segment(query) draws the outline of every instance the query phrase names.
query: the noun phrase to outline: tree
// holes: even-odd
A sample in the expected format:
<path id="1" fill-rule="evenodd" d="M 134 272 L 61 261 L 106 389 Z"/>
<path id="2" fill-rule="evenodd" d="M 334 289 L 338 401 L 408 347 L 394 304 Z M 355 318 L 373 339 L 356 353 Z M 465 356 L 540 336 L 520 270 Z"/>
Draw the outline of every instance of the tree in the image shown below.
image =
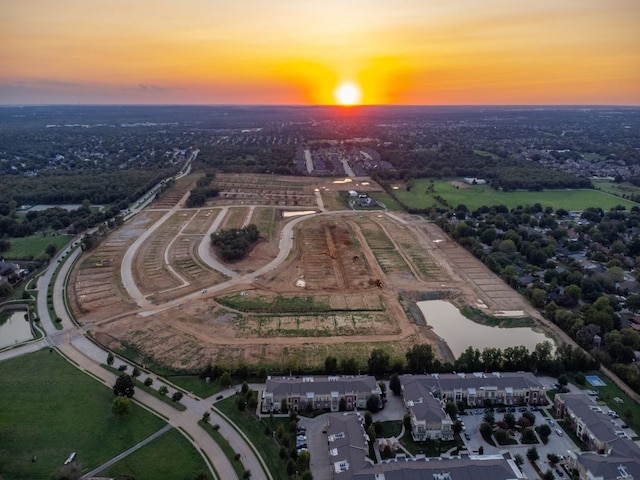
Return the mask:
<path id="1" fill-rule="evenodd" d="M 172 397 L 171 397 L 173 402 L 178 402 L 182 399 L 183 395 L 183 393 L 179 391 L 177 391 L 173 393 Z"/>
<path id="2" fill-rule="evenodd" d="M 398 374 L 393 374 L 391 375 L 389 385 L 390 390 L 392 391 L 394 395 L 399 396 L 401 393 L 401 382 L 400 382 Z"/>
<path id="3" fill-rule="evenodd" d="M 387 384 L 382 381 L 381 380 L 378 384 L 379 387 L 381 392 L 381 397 L 386 400 Z"/>
<path id="4" fill-rule="evenodd" d="M 408 370 L 413 373 L 426 373 L 432 369 L 435 356 L 432 346 L 427 344 L 421 344 L 419 345 L 415 345 L 406 352 L 407 366 Z"/>
<path id="5" fill-rule="evenodd" d="M 531 427 L 528 427 L 524 429 L 522 436 L 522 443 L 527 444 L 537 443 L 538 441 L 534 431 Z"/>
<path id="6" fill-rule="evenodd" d="M 479 428 L 480 433 L 483 437 L 488 438 L 492 435 L 493 431 L 493 428 L 491 424 L 487 422 L 482 422 Z"/>
<path id="7" fill-rule="evenodd" d="M 209 411 L 206 411 L 203 413 L 202 420 L 205 423 L 209 423 L 211 414 L 210 413 Z"/>
<path id="8" fill-rule="evenodd" d="M 556 464 L 559 463 L 560 459 L 557 454 L 553 453 L 548 453 L 547 456 L 547 458 L 549 462 L 552 467 L 555 467 Z"/>
<path id="9" fill-rule="evenodd" d="M 370 443 L 373 444 L 375 441 L 377 437 L 376 438 L 375 428 L 372 426 L 371 426 L 366 430 L 369 438 Z"/>
<path id="10" fill-rule="evenodd" d="M 368 427 L 372 425 L 373 421 L 373 419 L 371 414 L 369 411 L 365 411 L 364 418 L 364 426 L 365 430 L 369 428 Z"/>
<path id="11" fill-rule="evenodd" d="M 553 471 L 549 469 L 548 469 L 542 474 L 541 479 L 542 480 L 554 480 L 555 478 Z"/>
<path id="12" fill-rule="evenodd" d="M 297 467 L 299 472 L 302 472 L 310 469 L 310 453 L 307 451 L 303 451 L 298 454 L 298 457 L 296 461 Z"/>
<path id="13" fill-rule="evenodd" d="M 110 366 L 112 366 L 114 362 L 115 358 L 112 352 L 109 352 L 107 358 L 107 364 Z"/>
<path id="14" fill-rule="evenodd" d="M 444 407 L 445 412 L 451 419 L 455 419 L 458 413 L 458 409 L 455 403 L 448 401 L 445 405 L 445 409 Z"/>
<path id="15" fill-rule="evenodd" d="M 128 397 L 118 395 L 113 399 L 112 404 L 112 413 L 118 417 L 122 417 L 130 413 L 130 401 Z"/>
<path id="16" fill-rule="evenodd" d="M 147 377 L 144 381 L 144 385 L 147 387 L 150 387 L 153 383 L 153 379 L 151 377 Z"/>
<path id="17" fill-rule="evenodd" d="M 165 396 L 168 392 L 168 387 L 166 385 L 162 385 L 159 389 L 158 392 L 159 390 L 160 395 Z"/>
<path id="18" fill-rule="evenodd" d="M 375 349 L 371 351 L 370 356 L 368 360 L 368 368 L 369 374 L 374 375 L 378 375 L 382 374 L 389 369 L 389 362 L 390 358 L 388 353 L 381 349 Z"/>
<path id="19" fill-rule="evenodd" d="M 367 410 L 373 413 L 375 413 L 379 411 L 380 407 L 380 401 L 378 395 L 372 394 L 367 399 L 366 406 Z"/>
<path id="20" fill-rule="evenodd" d="M 536 447 L 532 447 L 527 450 L 527 451 L 526 455 L 530 462 L 535 462 L 540 459 L 539 458 L 539 454 Z"/>
<path id="21" fill-rule="evenodd" d="M 524 460 L 522 456 L 523 455 L 517 454 L 514 457 L 514 461 L 515 463 L 518 467 L 519 468 L 523 465 L 524 461 Z"/>
<path id="22" fill-rule="evenodd" d="M 225 387 L 229 387 L 231 384 L 231 377 L 228 371 L 226 371 L 221 375 L 220 380 L 220 382 L 221 386 Z"/>
<path id="23" fill-rule="evenodd" d="M 134 396 L 134 385 L 131 376 L 125 374 L 118 377 L 113 387 L 113 391 L 116 396 L 124 396 L 130 398 Z"/>
<path id="24" fill-rule="evenodd" d="M 548 438 L 551 434 L 551 428 L 548 424 L 544 423 L 535 428 L 537 429 L 536 430 L 542 439 Z"/>
<path id="25" fill-rule="evenodd" d="M 324 366 L 325 373 L 328 375 L 333 375 L 337 373 L 338 369 L 338 362 L 336 357 L 331 356 L 327 356 L 325 359 Z"/>
<path id="26" fill-rule="evenodd" d="M 45 252 L 49 258 L 51 258 L 55 255 L 57 251 L 57 247 L 54 243 L 49 243 L 45 249 Z"/>
<path id="27" fill-rule="evenodd" d="M 133 378 L 137 378 L 141 374 L 141 370 L 136 366 L 135 366 L 132 371 L 131 375 Z"/>

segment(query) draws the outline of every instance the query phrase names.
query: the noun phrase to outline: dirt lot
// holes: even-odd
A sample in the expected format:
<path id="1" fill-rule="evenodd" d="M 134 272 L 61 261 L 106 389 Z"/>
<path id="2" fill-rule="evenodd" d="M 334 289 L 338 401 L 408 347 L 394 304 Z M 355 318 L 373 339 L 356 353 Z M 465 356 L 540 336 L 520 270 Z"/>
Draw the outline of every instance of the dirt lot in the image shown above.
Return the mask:
<path id="1" fill-rule="evenodd" d="M 341 211 L 311 215 L 293 227 L 293 243 L 287 258 L 264 274 L 253 273 L 277 258 L 280 238 L 291 218 L 284 218 L 282 212 L 313 208 L 318 213 L 314 189 L 337 192 L 354 186 L 341 180 L 247 175 L 220 175 L 217 186 L 229 193 L 199 209 L 185 209 L 170 202 L 155 205 L 113 233 L 92 252 L 84 255 L 73 273 L 70 291 L 78 319 L 101 341 L 114 348 L 132 347 L 144 359 L 176 369 L 197 369 L 209 360 L 231 366 L 244 363 L 265 365 L 273 369 L 288 369 L 322 364 L 326 355 L 355 358 L 363 368 L 372 348 L 385 348 L 393 358 L 403 358 L 407 348 L 416 343 L 431 343 L 442 358 L 452 360 L 451 353 L 432 331 L 406 312 L 413 310 L 400 301 L 400 292 L 440 292 L 458 305 L 486 305 L 486 311 L 521 310 L 534 314 L 526 302 L 470 254 L 450 240 L 439 228 L 420 217 L 397 213 Z M 198 254 L 198 247 L 216 221 L 219 228 L 239 227 L 252 222 L 263 232 L 261 240 L 244 261 L 226 265 L 236 275 L 231 278 L 219 272 Z M 120 270 L 124 252 L 144 230 L 168 212 L 172 212 L 137 252 L 132 269 L 135 282 L 153 307 L 139 308 L 122 285 Z M 185 182 L 165 194 L 167 199 L 181 198 Z M 370 181 L 366 187 L 373 191 L 381 187 Z"/>

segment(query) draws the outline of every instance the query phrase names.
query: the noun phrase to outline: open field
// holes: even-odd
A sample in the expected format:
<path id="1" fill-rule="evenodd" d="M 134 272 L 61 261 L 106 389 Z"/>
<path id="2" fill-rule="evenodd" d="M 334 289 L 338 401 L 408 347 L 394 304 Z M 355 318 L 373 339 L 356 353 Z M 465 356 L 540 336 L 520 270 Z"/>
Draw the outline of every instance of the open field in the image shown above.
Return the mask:
<path id="1" fill-rule="evenodd" d="M 212 478 L 202 457 L 182 434 L 176 430 L 172 429 L 142 448 L 134 452 L 99 474 L 101 476 L 114 478 L 120 475 L 129 475 L 137 479 L 153 479 L 168 478 L 178 480 L 191 480 L 199 473 L 205 473 L 207 480 Z"/>
<path id="2" fill-rule="evenodd" d="M 538 203 L 545 207 L 549 206 L 554 209 L 563 208 L 567 210 L 583 210 L 588 207 L 599 207 L 606 211 L 618 205 L 623 205 L 629 208 L 637 204 L 621 198 L 609 195 L 603 192 L 595 190 L 547 190 L 540 192 L 519 191 L 511 192 L 497 191 L 487 185 L 476 185 L 469 188 L 455 188 L 451 181 L 439 180 L 433 181 L 434 193 L 427 193 L 427 189 L 432 181 L 428 179 L 418 179 L 409 193 L 403 184 L 397 184 L 398 189 L 394 190 L 396 197 L 410 207 L 420 209 L 428 209 L 432 207 L 442 207 L 433 196 L 438 195 L 447 201 L 450 207 L 454 208 L 461 204 L 466 205 L 471 212 L 482 206 L 504 205 L 511 209 L 519 206 L 532 205 Z"/>
<path id="3" fill-rule="evenodd" d="M 603 180 L 591 180 L 595 187 L 603 192 L 607 193 L 621 197 L 624 195 L 640 195 L 640 187 L 628 182 L 617 183 L 613 181 L 609 180 L 601 179 Z"/>
<path id="4" fill-rule="evenodd" d="M 122 257 L 128 245 L 123 239 L 138 237 L 126 225 L 111 235 L 97 250 L 101 256 L 91 253 L 83 257 L 76 271 L 75 292 L 81 294 L 79 321 L 103 343 L 119 351 L 131 351 L 135 360 L 176 371 L 196 372 L 209 361 L 230 367 L 246 364 L 267 366 L 271 372 L 316 368 L 330 354 L 340 359 L 352 357 L 362 364 L 373 348 L 383 348 L 394 358 L 403 358 L 407 348 L 417 343 L 431 343 L 442 359 L 453 360 L 450 350 L 411 307 L 414 298 L 433 296 L 450 299 L 456 306 L 486 304 L 488 316 L 494 311 L 522 310 L 535 319 L 536 313 L 526 301 L 438 228 L 421 217 L 400 212 L 346 210 L 323 212 L 319 203 L 314 206 L 315 215 L 285 218 L 282 211 L 296 211 L 292 206 L 256 204 L 244 200 L 237 206 L 215 200 L 202 209 L 175 209 L 137 251 L 133 269 L 138 287 L 154 306 L 137 308 L 119 281 Z M 318 187 L 323 197 L 333 191 L 337 205 L 341 190 L 363 183 L 374 191 L 380 188 L 365 181 L 306 178 L 282 180 L 271 176 L 228 176 L 217 179 L 234 185 L 234 194 L 240 194 L 242 184 L 252 191 L 280 188 L 313 192 Z M 245 259 L 226 265 L 216 258 L 205 235 L 211 225 L 239 227 L 251 221 L 258 224 L 263 236 Z M 105 257 L 107 245 L 119 244 L 121 254 Z M 289 237 L 285 255 L 278 257 L 280 238 Z M 113 258 L 113 262 L 97 268 L 98 258 Z M 154 207 L 148 213 L 160 216 L 167 212 Z M 233 274 L 226 276 L 216 270 L 221 265 Z M 129 225 L 138 229 L 138 219 Z"/>
<path id="5" fill-rule="evenodd" d="M 164 426 L 164 421 L 135 404 L 131 405 L 131 415 L 122 419 L 115 418 L 111 412 L 112 391 L 73 366 L 56 353 L 46 349 L 3 362 L 0 372 L 0 410 L 3 418 L 0 439 L 0 455 L 4 478 L 25 479 L 47 478 L 62 464 L 71 452 L 77 452 L 76 461 L 87 471 L 98 466 L 152 434 Z M 37 462 L 32 462 L 33 455 L 37 455 Z M 184 453 L 179 453 L 180 462 Z M 74 394 L 69 393 L 72 385 Z"/>
<path id="6" fill-rule="evenodd" d="M 2 254 L 2 257 L 8 260 L 14 259 L 16 260 L 36 258 L 45 255 L 45 248 L 50 244 L 54 244 L 59 250 L 67 244 L 73 237 L 69 235 L 49 235 L 36 234 L 26 237 L 8 239 L 11 245 L 10 249 Z"/>

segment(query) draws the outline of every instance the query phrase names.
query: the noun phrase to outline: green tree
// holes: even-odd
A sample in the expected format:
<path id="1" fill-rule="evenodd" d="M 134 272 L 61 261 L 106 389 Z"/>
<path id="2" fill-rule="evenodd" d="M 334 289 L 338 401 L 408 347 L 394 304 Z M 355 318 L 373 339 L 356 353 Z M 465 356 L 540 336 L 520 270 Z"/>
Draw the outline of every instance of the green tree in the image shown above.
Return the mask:
<path id="1" fill-rule="evenodd" d="M 220 379 L 220 383 L 223 387 L 227 388 L 231 386 L 231 377 L 228 371 L 226 371 L 221 375 Z"/>
<path id="2" fill-rule="evenodd" d="M 381 349 L 375 349 L 371 351 L 370 356 L 368 360 L 368 368 L 369 374 L 374 375 L 380 375 L 387 371 L 389 367 L 389 363 L 390 359 L 389 354 L 385 351 Z"/>
<path id="3" fill-rule="evenodd" d="M 329 375 L 333 375 L 337 373 L 338 369 L 338 361 L 336 357 L 330 356 L 326 356 L 324 364 L 324 368 L 325 374 Z"/>
<path id="4" fill-rule="evenodd" d="M 165 396 L 168 392 L 168 387 L 165 385 L 161 385 L 159 389 L 158 392 L 159 390 L 160 395 Z"/>
<path id="5" fill-rule="evenodd" d="M 173 393 L 172 397 L 171 397 L 173 402 L 179 402 L 183 397 L 183 393 L 179 391 L 177 391 Z"/>
<path id="6" fill-rule="evenodd" d="M 49 258 L 53 258 L 57 251 L 57 246 L 53 243 L 51 243 L 47 245 L 45 249 L 45 252 Z"/>
<path id="7" fill-rule="evenodd" d="M 398 374 L 395 373 L 391 375 L 389 385 L 390 390 L 392 391 L 394 395 L 399 396 L 400 396 L 401 390 L 401 382 L 400 382 Z"/>
<path id="8" fill-rule="evenodd" d="M 299 472 L 303 472 L 310 469 L 310 455 L 308 451 L 303 451 L 298 454 L 298 457 L 296 461 L 297 468 Z"/>
<path id="9" fill-rule="evenodd" d="M 125 374 L 118 377 L 113 387 L 113 391 L 116 396 L 124 396 L 130 398 L 134 396 L 134 386 L 132 378 L 128 375 Z"/>
<path id="10" fill-rule="evenodd" d="M 526 456 L 532 463 L 537 461 L 538 459 L 539 461 L 539 454 L 536 447 L 532 447 L 527 450 Z"/>
<path id="11" fill-rule="evenodd" d="M 153 383 L 153 379 L 151 377 L 147 377 L 144 381 L 144 385 L 147 387 L 150 387 Z"/>
<path id="12" fill-rule="evenodd" d="M 130 413 L 130 401 L 128 397 L 118 395 L 113 399 L 111 407 L 113 415 L 118 417 L 122 417 Z"/>
<path id="13" fill-rule="evenodd" d="M 112 352 L 109 352 L 107 358 L 107 364 L 110 366 L 112 366 L 114 362 L 115 358 Z"/>
<path id="14" fill-rule="evenodd" d="M 420 345 L 415 345 L 407 351 L 405 355 L 407 360 L 407 369 L 413 373 L 426 373 L 432 370 L 435 357 L 432 346 L 427 344 L 418 344 Z"/>
<path id="15" fill-rule="evenodd" d="M 131 375 L 133 378 L 137 378 L 141 374 L 141 370 L 136 366 L 135 366 L 132 371 Z"/>
<path id="16" fill-rule="evenodd" d="M 203 413 L 202 420 L 205 423 L 209 423 L 211 415 L 209 411 L 206 411 Z"/>
<path id="17" fill-rule="evenodd" d="M 482 422 L 479 428 L 479 430 L 481 434 L 484 438 L 488 438 L 492 435 L 493 431 L 493 428 L 491 424 L 485 421 L 486 422 Z"/>
<path id="18" fill-rule="evenodd" d="M 369 440 L 372 445 L 375 441 L 377 437 L 376 438 L 375 428 L 372 426 L 371 426 L 366 430 L 367 432 L 368 437 L 369 435 Z"/>
<path id="19" fill-rule="evenodd" d="M 522 456 L 523 455 L 517 454 L 514 457 L 514 461 L 515 463 L 518 467 L 519 468 L 524 464 L 524 460 Z"/>
<path id="20" fill-rule="evenodd" d="M 379 412 L 380 406 L 379 402 L 380 403 L 378 395 L 371 394 L 367 399 L 366 406 L 367 410 L 373 413 Z"/>
<path id="21" fill-rule="evenodd" d="M 364 418 L 364 426 L 365 430 L 369 428 L 369 426 L 371 426 L 373 422 L 373 419 L 371 414 L 369 411 L 365 411 Z"/>

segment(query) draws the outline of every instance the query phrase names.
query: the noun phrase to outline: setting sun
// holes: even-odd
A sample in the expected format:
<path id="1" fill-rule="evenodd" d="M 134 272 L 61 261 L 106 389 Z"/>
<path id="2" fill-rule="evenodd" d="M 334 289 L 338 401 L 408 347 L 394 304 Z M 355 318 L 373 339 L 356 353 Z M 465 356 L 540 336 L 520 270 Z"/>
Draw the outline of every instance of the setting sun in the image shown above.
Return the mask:
<path id="1" fill-rule="evenodd" d="M 337 104 L 345 106 L 357 105 L 360 103 L 362 96 L 361 90 L 359 86 L 351 82 L 343 82 L 335 89 L 334 94 L 335 100 Z"/>

